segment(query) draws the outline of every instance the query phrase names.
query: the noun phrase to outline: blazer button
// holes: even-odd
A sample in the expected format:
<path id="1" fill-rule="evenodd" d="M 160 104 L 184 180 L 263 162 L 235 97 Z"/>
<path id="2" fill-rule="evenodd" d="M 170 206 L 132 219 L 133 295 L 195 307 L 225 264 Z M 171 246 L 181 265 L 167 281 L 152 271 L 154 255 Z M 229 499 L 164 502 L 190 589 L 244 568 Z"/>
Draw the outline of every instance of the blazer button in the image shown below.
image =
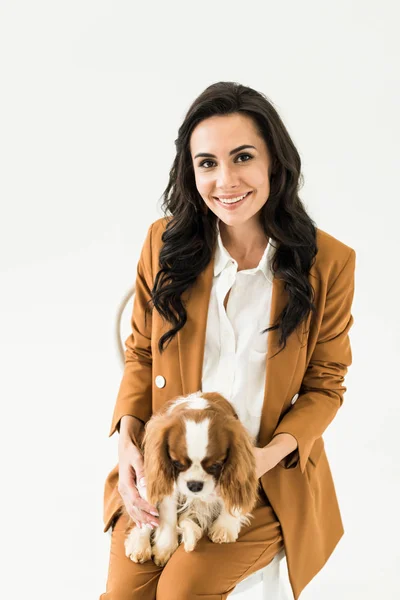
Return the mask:
<path id="1" fill-rule="evenodd" d="M 155 383 L 158 388 L 162 388 L 164 387 L 166 382 L 165 383 L 165 378 L 162 376 L 160 375 L 155 378 Z"/>
<path id="2" fill-rule="evenodd" d="M 291 401 L 292 406 L 296 401 L 299 396 L 299 395 L 297 392 L 293 397 Z"/>

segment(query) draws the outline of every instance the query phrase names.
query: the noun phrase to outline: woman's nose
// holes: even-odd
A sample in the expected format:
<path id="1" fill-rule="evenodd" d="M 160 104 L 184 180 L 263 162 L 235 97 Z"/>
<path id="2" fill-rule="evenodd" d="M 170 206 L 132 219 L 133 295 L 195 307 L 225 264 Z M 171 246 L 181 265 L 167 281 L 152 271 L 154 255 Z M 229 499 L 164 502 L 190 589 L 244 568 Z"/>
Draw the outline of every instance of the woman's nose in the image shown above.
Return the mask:
<path id="1" fill-rule="evenodd" d="M 218 173 L 216 185 L 217 189 L 223 190 L 227 193 L 233 192 L 237 189 L 240 189 L 240 182 L 234 166 L 221 166 Z"/>

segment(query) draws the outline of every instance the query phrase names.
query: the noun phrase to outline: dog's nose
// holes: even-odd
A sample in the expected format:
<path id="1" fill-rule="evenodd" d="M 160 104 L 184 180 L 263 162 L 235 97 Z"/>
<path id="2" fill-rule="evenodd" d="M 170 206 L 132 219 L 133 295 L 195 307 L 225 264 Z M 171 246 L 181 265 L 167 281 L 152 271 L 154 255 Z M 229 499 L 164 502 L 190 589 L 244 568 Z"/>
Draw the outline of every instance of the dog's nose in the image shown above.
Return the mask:
<path id="1" fill-rule="evenodd" d="M 191 492 L 198 492 L 202 490 L 204 483 L 200 481 L 189 481 L 188 483 L 187 481 L 187 486 Z"/>

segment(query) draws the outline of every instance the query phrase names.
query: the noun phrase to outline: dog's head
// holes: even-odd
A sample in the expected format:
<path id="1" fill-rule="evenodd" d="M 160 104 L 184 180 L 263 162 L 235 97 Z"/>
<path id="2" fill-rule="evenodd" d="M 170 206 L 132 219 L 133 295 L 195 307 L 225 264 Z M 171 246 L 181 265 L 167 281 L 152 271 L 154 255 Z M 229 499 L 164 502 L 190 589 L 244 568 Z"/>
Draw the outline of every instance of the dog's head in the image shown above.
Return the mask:
<path id="1" fill-rule="evenodd" d="M 240 421 L 230 402 L 218 393 L 197 393 L 177 398 L 165 404 L 160 411 L 147 422 L 143 442 L 148 501 L 154 505 L 176 489 L 189 499 L 198 498 L 206 502 L 211 501 L 218 496 L 222 498 L 228 510 L 238 509 L 244 512 L 251 511 L 257 499 L 257 491 L 258 481 L 256 477 L 255 462 L 251 437 Z"/>

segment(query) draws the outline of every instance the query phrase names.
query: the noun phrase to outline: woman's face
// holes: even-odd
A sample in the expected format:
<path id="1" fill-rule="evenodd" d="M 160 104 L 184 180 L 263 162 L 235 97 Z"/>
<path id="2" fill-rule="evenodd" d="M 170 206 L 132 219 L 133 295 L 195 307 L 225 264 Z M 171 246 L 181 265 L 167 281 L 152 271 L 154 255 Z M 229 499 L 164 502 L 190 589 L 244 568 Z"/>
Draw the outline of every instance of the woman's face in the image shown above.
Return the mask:
<path id="1" fill-rule="evenodd" d="M 190 150 L 192 158 L 196 184 L 199 193 L 210 210 L 228 226 L 238 226 L 250 220 L 260 221 L 258 214 L 269 197 L 270 189 L 271 156 L 263 138 L 259 136 L 252 119 L 248 115 L 236 114 L 213 116 L 202 121 L 193 130 L 190 141 Z M 223 204 L 224 197 L 236 198 L 250 192 L 244 199 L 234 204 Z M 238 149 L 243 146 L 253 146 Z"/>

